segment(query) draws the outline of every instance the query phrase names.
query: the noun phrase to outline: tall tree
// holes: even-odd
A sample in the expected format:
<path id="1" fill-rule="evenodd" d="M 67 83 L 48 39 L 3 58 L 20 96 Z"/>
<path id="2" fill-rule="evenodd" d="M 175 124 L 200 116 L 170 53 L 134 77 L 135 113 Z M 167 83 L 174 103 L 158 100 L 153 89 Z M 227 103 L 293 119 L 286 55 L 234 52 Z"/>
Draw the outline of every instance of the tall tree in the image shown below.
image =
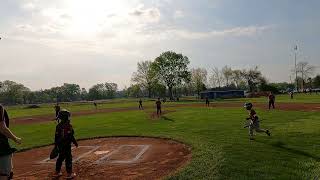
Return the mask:
<path id="1" fill-rule="evenodd" d="M 320 88 L 320 75 L 317 75 L 317 76 L 313 78 L 313 87 L 318 88 Z"/>
<path id="2" fill-rule="evenodd" d="M 186 82 L 190 81 L 191 75 L 191 74 L 188 69 L 188 65 L 190 62 L 188 58 L 188 57 L 176 53 L 171 51 L 168 51 L 163 53 L 158 57 L 157 57 L 152 65 L 152 67 L 154 71 L 157 75 L 160 80 L 165 83 L 168 88 L 169 92 L 170 99 L 173 99 L 173 95 L 172 90 L 177 84 L 181 84 L 184 80 Z"/>
<path id="3" fill-rule="evenodd" d="M 307 82 L 308 78 L 309 78 L 313 75 L 315 68 L 316 67 L 311 65 L 307 62 L 299 62 L 296 67 L 297 69 L 295 70 L 299 73 L 300 73 L 302 81 L 301 87 L 303 91 L 305 88 L 305 83 Z"/>
<path id="4" fill-rule="evenodd" d="M 233 75 L 233 72 L 231 68 L 227 66 L 224 66 L 222 69 L 222 74 L 225 80 L 226 84 L 226 86 L 227 86 L 231 85 L 229 84 L 231 79 Z"/>
<path id="5" fill-rule="evenodd" d="M 13 81 L 5 80 L 7 81 L 5 81 L 1 83 L 0 94 L 0 102 L 7 104 L 20 104 L 24 103 L 25 97 L 25 93 L 30 92 L 30 89 L 24 86 L 23 84 L 17 83 Z"/>
<path id="6" fill-rule="evenodd" d="M 243 84 L 243 80 L 242 71 L 240 70 L 234 70 L 233 69 L 231 78 L 233 82 L 236 86 L 238 88 L 240 88 L 240 85 Z"/>
<path id="7" fill-rule="evenodd" d="M 211 68 L 211 74 L 210 79 L 212 87 L 216 87 L 218 86 L 219 88 L 222 87 L 223 80 L 223 76 L 222 71 L 218 70 L 220 69 L 216 67 L 212 67 L 214 68 Z"/>
<path id="8" fill-rule="evenodd" d="M 151 95 L 152 87 L 156 81 L 155 74 L 151 67 L 152 63 L 151 61 L 142 61 L 137 63 L 137 72 L 134 72 L 132 77 L 132 81 L 136 83 L 141 86 L 148 91 L 148 97 L 151 98 Z"/>
<path id="9" fill-rule="evenodd" d="M 259 70 L 257 66 L 253 68 L 248 70 L 243 70 L 242 73 L 243 77 L 247 82 L 249 89 L 250 92 L 255 92 L 253 91 L 257 90 L 257 86 L 260 84 L 262 84 L 266 83 L 266 81 L 263 77 L 260 70 Z"/>
<path id="10" fill-rule="evenodd" d="M 195 68 L 191 70 L 191 80 L 192 84 L 198 95 L 199 96 L 200 96 L 200 92 L 203 90 L 204 90 L 207 79 L 207 70 L 203 68 Z"/>

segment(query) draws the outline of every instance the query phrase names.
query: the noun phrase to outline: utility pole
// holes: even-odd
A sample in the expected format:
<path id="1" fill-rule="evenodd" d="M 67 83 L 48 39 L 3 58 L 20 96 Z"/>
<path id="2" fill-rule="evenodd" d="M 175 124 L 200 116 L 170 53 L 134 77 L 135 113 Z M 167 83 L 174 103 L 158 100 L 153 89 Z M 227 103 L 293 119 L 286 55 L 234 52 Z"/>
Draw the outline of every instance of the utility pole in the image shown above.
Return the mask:
<path id="1" fill-rule="evenodd" d="M 294 48 L 295 56 L 295 74 L 296 88 L 297 93 L 298 91 L 298 86 L 297 71 L 297 52 L 298 48 L 296 44 Z"/>

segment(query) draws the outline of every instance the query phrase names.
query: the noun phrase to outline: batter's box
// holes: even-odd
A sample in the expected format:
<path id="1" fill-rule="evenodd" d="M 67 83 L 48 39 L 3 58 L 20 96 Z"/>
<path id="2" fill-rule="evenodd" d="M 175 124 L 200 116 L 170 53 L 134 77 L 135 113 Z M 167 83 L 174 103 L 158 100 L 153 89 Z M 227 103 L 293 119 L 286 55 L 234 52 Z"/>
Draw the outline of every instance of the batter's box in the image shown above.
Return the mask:
<path id="1" fill-rule="evenodd" d="M 86 156 L 90 155 L 92 153 L 97 150 L 97 149 L 101 147 L 99 146 L 78 146 L 78 148 L 72 147 L 72 154 L 74 158 L 73 157 L 73 162 L 77 162 L 78 161 Z M 47 158 L 43 160 L 38 163 L 44 164 L 42 163 L 56 163 L 56 160 L 54 159 L 50 160 L 50 158 Z"/>
<path id="2" fill-rule="evenodd" d="M 134 163 L 149 149 L 150 145 L 121 145 L 120 147 L 115 150 L 96 161 L 94 164 L 108 163 L 117 164 L 125 164 Z"/>

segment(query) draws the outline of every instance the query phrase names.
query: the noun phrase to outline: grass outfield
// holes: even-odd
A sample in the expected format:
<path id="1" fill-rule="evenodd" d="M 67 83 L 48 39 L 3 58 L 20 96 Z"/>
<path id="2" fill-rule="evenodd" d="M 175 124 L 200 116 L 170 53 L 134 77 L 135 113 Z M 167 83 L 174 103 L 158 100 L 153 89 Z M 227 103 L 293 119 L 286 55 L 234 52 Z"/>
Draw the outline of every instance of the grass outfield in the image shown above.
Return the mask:
<path id="1" fill-rule="evenodd" d="M 54 115 L 54 111 L 53 104 L 42 104 L 41 108 L 31 109 L 25 109 L 25 106 L 10 106 L 6 108 L 10 111 L 10 117 L 13 118 L 30 116 L 41 115 L 46 115 L 50 114 Z M 296 94 L 293 100 L 290 99 L 288 95 L 276 95 L 276 102 L 291 103 L 320 103 L 320 93 L 318 94 L 311 94 L 313 95 L 305 94 Z M 106 101 L 98 104 L 98 108 L 118 108 L 137 107 L 139 99 L 115 99 Z M 83 103 L 62 103 L 60 108 L 66 108 L 72 112 L 90 110 L 94 110 L 94 105 L 90 102 L 85 102 Z M 265 103 L 268 101 L 266 97 L 262 97 L 258 98 L 242 98 L 219 100 L 211 100 L 215 103 L 236 102 L 256 102 Z M 170 102 L 167 104 L 184 104 L 197 103 L 204 100 L 199 100 L 194 97 L 189 97 L 185 98 L 181 98 L 181 102 Z M 153 106 L 155 102 L 153 101 L 156 99 L 144 99 L 143 106 Z"/>
<path id="2" fill-rule="evenodd" d="M 316 94 L 314 93 L 310 95 L 311 94 L 307 94 L 301 93 L 299 94 L 294 94 L 294 99 L 290 99 L 290 97 L 288 94 L 276 95 L 276 104 L 277 102 L 284 103 L 320 103 L 320 93 Z M 268 102 L 268 98 L 266 97 L 261 97 L 259 98 L 243 98 L 227 99 L 222 101 L 225 102 L 240 102 L 238 101 L 244 102 L 248 101 L 253 102 Z"/>
<path id="3" fill-rule="evenodd" d="M 54 108 L 54 104 L 43 104 L 39 106 L 41 107 L 40 108 L 28 109 L 24 108 L 26 107 L 25 105 L 21 106 L 12 106 L 6 107 L 10 113 L 10 117 L 13 118 L 24 117 L 40 115 L 50 115 L 50 114 L 54 116 L 55 112 Z M 112 100 L 109 100 L 109 101 L 98 104 L 98 109 L 117 108 L 119 108 L 138 107 L 138 103 L 139 99 L 116 99 Z M 61 109 L 65 108 L 72 112 L 82 111 L 95 110 L 95 108 L 91 102 L 87 102 L 83 103 L 60 103 Z M 165 103 L 172 105 L 177 104 L 181 104 L 188 103 L 186 104 L 195 103 L 199 103 L 198 99 L 193 101 L 189 101 L 171 102 Z M 147 99 L 143 101 L 143 106 L 154 106 L 155 104 L 155 100 L 153 99 Z"/>
<path id="4" fill-rule="evenodd" d="M 142 136 L 156 136 L 167 137 L 182 141 L 192 146 L 192 153 L 193 157 L 191 163 L 181 171 L 168 179 L 313 179 L 320 176 L 320 143 L 320 112 L 268 111 L 258 109 L 257 111 L 262 120 L 261 126 L 271 129 L 272 133 L 272 137 L 268 137 L 264 134 L 257 135 L 256 140 L 252 141 L 248 140 L 248 132 L 243 127 L 247 113 L 243 108 L 218 108 L 214 109 L 200 108 L 180 108 L 175 112 L 165 115 L 165 118 L 158 120 L 150 120 L 148 114 L 143 111 L 132 111 L 124 113 L 119 112 L 86 116 L 82 116 L 73 118 L 73 123 L 76 133 L 76 139 L 100 136 L 135 135 Z M 20 125 L 12 126 L 13 131 L 19 136 L 23 138 L 23 145 L 19 146 L 19 149 L 28 148 L 52 143 L 54 132 L 54 125 L 51 121 L 50 123 L 27 125 Z"/>

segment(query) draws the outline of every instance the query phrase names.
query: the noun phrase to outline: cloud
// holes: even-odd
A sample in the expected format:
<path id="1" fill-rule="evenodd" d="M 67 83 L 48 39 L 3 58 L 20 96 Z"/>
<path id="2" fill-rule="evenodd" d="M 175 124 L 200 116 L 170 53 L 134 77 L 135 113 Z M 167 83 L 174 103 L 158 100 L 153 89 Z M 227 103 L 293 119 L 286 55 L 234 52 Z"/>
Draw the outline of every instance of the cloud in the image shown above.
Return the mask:
<path id="1" fill-rule="evenodd" d="M 176 19 L 181 18 L 183 18 L 185 16 L 183 12 L 184 11 L 178 10 L 177 9 L 174 13 L 173 17 Z"/>
<path id="2" fill-rule="evenodd" d="M 168 30 L 167 34 L 171 35 L 173 37 L 185 39 L 202 39 L 206 38 L 223 37 L 236 37 L 247 36 L 247 37 L 256 35 L 272 28 L 274 26 L 249 26 L 245 27 L 235 27 L 227 29 L 221 30 L 214 30 L 207 32 L 201 32 L 191 31 L 183 29 L 176 29 Z"/>
<path id="3" fill-rule="evenodd" d="M 159 9 L 154 7 L 150 8 L 144 8 L 144 5 L 142 4 L 140 5 L 139 5 L 130 12 L 129 13 L 130 16 L 135 17 L 142 19 L 146 22 L 158 22 L 160 18 L 160 13 Z"/>

